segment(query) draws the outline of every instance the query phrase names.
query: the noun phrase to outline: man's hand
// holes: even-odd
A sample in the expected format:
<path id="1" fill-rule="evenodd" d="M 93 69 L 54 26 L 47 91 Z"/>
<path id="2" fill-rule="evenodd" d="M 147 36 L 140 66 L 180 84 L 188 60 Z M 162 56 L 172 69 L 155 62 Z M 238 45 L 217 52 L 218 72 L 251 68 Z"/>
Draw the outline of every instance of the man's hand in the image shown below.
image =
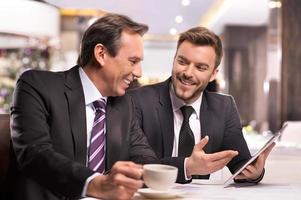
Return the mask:
<path id="1" fill-rule="evenodd" d="M 138 189 L 142 187 L 143 183 L 140 179 L 142 175 L 142 166 L 131 162 L 118 161 L 120 162 L 116 162 L 110 171 L 109 174 L 105 175 L 96 176 L 89 184 L 87 190 L 87 196 L 89 196 L 104 199 L 130 199 Z"/>
<path id="2" fill-rule="evenodd" d="M 186 162 L 186 173 L 189 178 L 193 175 L 204 175 L 209 174 L 223 168 L 232 158 L 238 155 L 238 152 L 236 151 L 231 150 L 227 150 L 211 154 L 206 154 L 203 150 L 203 149 L 208 142 L 210 137 L 206 136 L 199 142 L 199 143 L 195 145 L 192 153 L 190 157 L 189 156 Z"/>
<path id="3" fill-rule="evenodd" d="M 243 179 L 254 180 L 258 179 L 261 175 L 263 171 L 266 159 L 272 150 L 275 145 L 275 143 L 273 143 L 259 155 L 255 162 L 247 166 L 240 174 L 235 177 L 235 179 Z"/>

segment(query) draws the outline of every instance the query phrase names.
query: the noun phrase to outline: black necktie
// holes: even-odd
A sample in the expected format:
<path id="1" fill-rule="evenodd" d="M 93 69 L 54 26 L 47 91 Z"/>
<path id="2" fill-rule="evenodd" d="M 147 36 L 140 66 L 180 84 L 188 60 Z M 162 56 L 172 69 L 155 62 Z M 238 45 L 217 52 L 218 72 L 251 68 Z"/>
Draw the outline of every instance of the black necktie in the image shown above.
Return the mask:
<path id="1" fill-rule="evenodd" d="M 184 106 L 179 109 L 182 111 L 183 117 L 183 121 L 180 132 L 179 137 L 179 143 L 178 152 L 178 156 L 181 156 L 186 157 L 191 155 L 193 147 L 194 147 L 195 143 L 194 136 L 189 124 L 189 118 L 193 112 L 195 110 L 190 106 Z"/>

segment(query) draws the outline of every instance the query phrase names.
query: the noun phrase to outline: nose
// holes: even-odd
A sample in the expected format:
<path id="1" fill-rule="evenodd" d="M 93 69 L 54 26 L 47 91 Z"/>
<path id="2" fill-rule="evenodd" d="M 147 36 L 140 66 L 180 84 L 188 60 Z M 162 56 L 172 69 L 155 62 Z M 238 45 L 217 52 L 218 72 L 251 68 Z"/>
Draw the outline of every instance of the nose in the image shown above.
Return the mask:
<path id="1" fill-rule="evenodd" d="M 187 65 L 186 69 L 184 71 L 185 76 L 189 77 L 192 76 L 193 72 L 194 65 L 192 64 L 194 63 L 189 63 L 191 64 Z"/>
<path id="2" fill-rule="evenodd" d="M 142 75 L 142 71 L 141 64 L 140 63 L 136 65 L 132 73 L 134 77 L 134 79 L 137 79 L 141 77 Z"/>

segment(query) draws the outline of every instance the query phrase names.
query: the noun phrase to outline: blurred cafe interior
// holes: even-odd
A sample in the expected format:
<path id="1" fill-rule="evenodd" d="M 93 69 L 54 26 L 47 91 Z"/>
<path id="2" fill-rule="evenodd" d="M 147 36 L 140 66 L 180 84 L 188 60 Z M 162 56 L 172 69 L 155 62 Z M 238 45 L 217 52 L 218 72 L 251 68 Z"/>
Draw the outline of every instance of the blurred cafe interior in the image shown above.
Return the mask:
<path id="1" fill-rule="evenodd" d="M 0 2 L 0 114 L 8 114 L 16 80 L 23 71 L 30 69 L 35 69 L 56 71 L 68 69 L 75 65 L 77 59 L 80 39 L 85 29 L 97 18 L 108 12 L 114 12 L 127 15 L 140 22 L 148 24 L 150 28 L 144 39 L 145 48 L 143 65 L 143 76 L 134 87 L 158 82 L 164 80 L 170 76 L 177 38 L 178 34 L 194 26 L 206 26 L 222 37 L 224 55 L 217 79 L 209 85 L 207 89 L 233 95 L 237 104 L 243 127 L 243 131 L 250 146 L 256 148 L 264 138 L 278 130 L 284 122 L 289 121 L 290 126 L 279 143 L 286 147 L 290 147 L 301 150 L 301 67 L 300 63 L 301 53 L 301 1 L 297 0 L 175 0 L 112 0 L 108 1 L 100 0 L 46 0 L 42 1 L 26 0 L 8 0 Z M 1 126 L 0 133 L 4 130 Z"/>

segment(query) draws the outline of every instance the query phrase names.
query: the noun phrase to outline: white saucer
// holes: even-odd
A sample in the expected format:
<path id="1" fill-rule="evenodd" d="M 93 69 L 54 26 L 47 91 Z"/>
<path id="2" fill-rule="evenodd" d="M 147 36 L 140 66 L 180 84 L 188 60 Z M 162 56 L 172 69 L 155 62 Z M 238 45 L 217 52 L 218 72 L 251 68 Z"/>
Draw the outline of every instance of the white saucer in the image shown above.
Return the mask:
<path id="1" fill-rule="evenodd" d="M 179 191 L 179 190 L 172 189 L 165 191 L 153 190 L 149 188 L 140 188 L 142 189 L 138 189 L 138 193 L 142 195 L 147 198 L 154 199 L 168 199 L 173 198 L 180 197 L 181 194 L 183 194 L 183 191 Z"/>

